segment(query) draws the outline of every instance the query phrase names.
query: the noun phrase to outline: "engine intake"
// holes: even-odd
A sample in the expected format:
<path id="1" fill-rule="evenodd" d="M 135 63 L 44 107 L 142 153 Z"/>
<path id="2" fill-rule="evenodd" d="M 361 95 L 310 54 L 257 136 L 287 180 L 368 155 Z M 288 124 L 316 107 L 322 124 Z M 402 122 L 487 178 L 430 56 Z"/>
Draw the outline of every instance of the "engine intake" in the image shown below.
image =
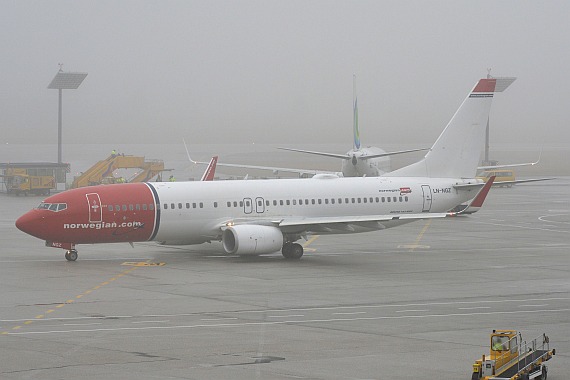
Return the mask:
<path id="1" fill-rule="evenodd" d="M 258 255 L 275 252 L 281 250 L 283 243 L 283 234 L 278 228 L 269 226 L 253 225 L 239 225 L 230 227 L 223 232 L 222 239 L 223 247 L 226 253 L 241 255 Z"/>

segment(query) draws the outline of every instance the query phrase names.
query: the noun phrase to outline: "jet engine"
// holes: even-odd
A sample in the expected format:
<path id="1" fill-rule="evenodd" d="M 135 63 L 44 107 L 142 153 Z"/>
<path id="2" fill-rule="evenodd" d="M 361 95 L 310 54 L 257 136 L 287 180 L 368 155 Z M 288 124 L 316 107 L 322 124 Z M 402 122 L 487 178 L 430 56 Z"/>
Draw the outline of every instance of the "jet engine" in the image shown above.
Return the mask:
<path id="1" fill-rule="evenodd" d="M 269 226 L 255 225 L 239 225 L 230 227 L 223 232 L 222 239 L 223 247 L 226 253 L 241 255 L 257 255 L 276 252 L 280 250 L 283 246 L 283 234 L 278 228 Z"/>

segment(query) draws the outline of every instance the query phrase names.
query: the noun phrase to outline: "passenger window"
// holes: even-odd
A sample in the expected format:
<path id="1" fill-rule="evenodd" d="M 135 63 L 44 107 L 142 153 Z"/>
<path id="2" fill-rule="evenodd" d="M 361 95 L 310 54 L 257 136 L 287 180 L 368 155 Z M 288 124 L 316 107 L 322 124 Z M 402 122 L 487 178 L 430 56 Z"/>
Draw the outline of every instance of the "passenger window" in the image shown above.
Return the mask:
<path id="1" fill-rule="evenodd" d="M 315 199 L 312 199 L 311 202 L 314 206 L 315 203 Z"/>
<path id="2" fill-rule="evenodd" d="M 309 200 L 307 199 L 305 199 L 305 205 L 309 205 Z"/>
<path id="3" fill-rule="evenodd" d="M 286 200 L 286 205 L 290 205 L 290 200 Z"/>
<path id="4" fill-rule="evenodd" d="M 195 208 L 197 207 L 196 203 L 192 203 L 192 207 Z"/>
<path id="5" fill-rule="evenodd" d="M 233 204 L 234 207 L 237 207 L 237 201 L 234 201 Z"/>
<path id="6" fill-rule="evenodd" d="M 203 202 L 200 202 L 199 204 L 200 208 L 203 208 Z"/>
<path id="7" fill-rule="evenodd" d="M 361 198 L 357 198 L 357 202 L 360 203 L 361 203 Z"/>
<path id="8" fill-rule="evenodd" d="M 391 198 L 389 197 L 387 197 L 387 202 L 391 202 Z"/>
<path id="9" fill-rule="evenodd" d="M 122 211 L 127 211 L 127 205 L 123 204 L 125 205 L 122 205 Z"/>
<path id="10" fill-rule="evenodd" d="M 181 209 L 182 209 L 182 203 L 178 203 L 178 208 Z"/>
<path id="11" fill-rule="evenodd" d="M 408 202 L 409 198 L 408 200 L 408 196 L 405 196 L 404 198 L 405 202 Z"/>
<path id="12" fill-rule="evenodd" d="M 295 199 L 292 201 L 294 206 L 295 204 L 296 206 L 296 202 L 297 203 Z"/>
<path id="13" fill-rule="evenodd" d="M 375 199 L 376 203 L 379 203 L 379 197 L 376 197 Z"/>
<path id="14" fill-rule="evenodd" d="M 142 210 L 145 211 L 147 211 L 147 204 L 143 204 L 142 206 Z"/>
<path id="15" fill-rule="evenodd" d="M 218 202 L 214 202 L 214 208 L 217 208 L 218 206 Z"/>
<path id="16" fill-rule="evenodd" d="M 136 204 L 135 209 L 137 210 L 135 211 L 140 211 L 140 204 Z"/>
<path id="17" fill-rule="evenodd" d="M 129 210 L 132 211 L 134 211 L 134 207 L 131 203 L 129 206 Z"/>
<path id="18" fill-rule="evenodd" d="M 277 206 L 277 200 L 273 200 L 273 205 L 276 206 Z"/>
<path id="19" fill-rule="evenodd" d="M 266 206 L 270 206 L 270 201 L 268 200 L 266 200 Z"/>
<path id="20" fill-rule="evenodd" d="M 403 197 L 400 196 L 399 198 L 399 202 L 402 202 L 403 201 Z"/>
<path id="21" fill-rule="evenodd" d="M 341 204 L 342 204 L 342 198 L 338 198 L 338 203 Z"/>
<path id="22" fill-rule="evenodd" d="M 373 203 L 374 202 L 373 197 L 370 197 L 369 199 L 370 203 Z"/>
<path id="23" fill-rule="evenodd" d="M 116 212 L 120 211 L 120 205 L 115 205 L 115 211 L 118 211 Z"/>
<path id="24" fill-rule="evenodd" d="M 385 201 L 385 197 L 381 197 L 381 202 L 384 203 Z"/>
<path id="25" fill-rule="evenodd" d="M 154 210 L 155 206 L 154 204 L 150 204 L 149 206 L 149 210 L 152 210 L 150 211 Z M 159 208 L 159 204 L 157 204 L 157 208 Z"/>
<path id="26" fill-rule="evenodd" d="M 397 200 L 397 198 L 395 197 L 393 197 L 393 202 L 396 202 Z"/>
<path id="27" fill-rule="evenodd" d="M 348 204 L 349 202 L 349 198 L 345 198 L 345 203 Z"/>
<path id="28" fill-rule="evenodd" d="M 354 205 L 355 201 L 355 198 L 352 198 L 352 202 Z"/>
<path id="29" fill-rule="evenodd" d="M 113 205 L 109 205 L 108 207 L 108 211 L 112 212 L 113 210 Z"/>
<path id="30" fill-rule="evenodd" d="M 318 203 L 319 205 L 322 204 L 322 199 L 318 199 Z"/>
<path id="31" fill-rule="evenodd" d="M 175 204 L 173 203 L 171 203 L 171 209 L 175 209 Z"/>
<path id="32" fill-rule="evenodd" d="M 168 206 L 165 202 L 164 207 L 165 210 L 168 209 Z"/>
<path id="33" fill-rule="evenodd" d="M 243 208 L 243 201 L 241 201 L 239 202 L 240 208 Z"/>
<path id="34" fill-rule="evenodd" d="M 325 204 L 329 204 L 329 199 L 325 199 Z"/>
<path id="35" fill-rule="evenodd" d="M 227 205 L 228 208 L 231 207 L 231 201 L 230 203 L 228 200 Z"/>
<path id="36" fill-rule="evenodd" d="M 363 198 L 363 202 L 366 203 L 367 203 L 367 198 Z"/>
<path id="37" fill-rule="evenodd" d="M 186 203 L 186 209 L 189 209 L 190 207 L 190 203 Z"/>

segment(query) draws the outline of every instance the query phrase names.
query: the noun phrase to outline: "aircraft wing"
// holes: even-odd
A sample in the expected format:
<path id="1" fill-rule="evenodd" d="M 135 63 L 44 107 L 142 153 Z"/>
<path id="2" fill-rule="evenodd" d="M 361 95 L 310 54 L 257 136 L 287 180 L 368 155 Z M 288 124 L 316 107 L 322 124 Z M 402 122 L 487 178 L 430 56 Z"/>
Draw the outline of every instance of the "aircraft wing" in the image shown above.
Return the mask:
<path id="1" fill-rule="evenodd" d="M 298 152 L 317 155 L 342 159 L 347 160 L 352 159 L 352 156 L 345 154 L 338 154 L 323 152 L 305 150 L 290 148 L 279 147 L 276 149 Z M 362 156 L 358 157 L 363 160 L 364 160 L 389 156 L 412 152 L 428 150 L 428 148 L 422 148 L 420 149 L 416 149 L 397 151 L 371 155 Z"/>
<path id="2" fill-rule="evenodd" d="M 360 159 L 365 160 L 374 158 L 378 158 L 388 156 L 396 155 L 406 153 L 421 151 L 429 150 L 429 148 L 421 148 L 417 149 L 405 150 L 400 151 L 388 152 L 382 154 L 378 154 L 362 156 L 361 155 Z"/>
<path id="3" fill-rule="evenodd" d="M 271 171 L 275 173 L 280 172 L 284 172 L 291 173 L 312 175 L 321 174 L 333 174 L 338 175 L 338 173 L 334 172 L 314 170 L 310 170 L 278 167 L 262 166 L 238 164 L 219 163 L 218 161 L 217 166 L 250 169 L 263 170 L 267 170 Z M 198 164 L 202 164 L 207 165 L 209 162 L 201 161 L 192 161 L 193 163 Z"/>
<path id="4" fill-rule="evenodd" d="M 344 154 L 339 154 L 323 152 L 305 150 L 290 148 L 279 147 L 276 149 L 291 151 L 304 153 L 317 155 L 341 159 L 348 160 L 352 158 L 351 156 Z"/>
<path id="5" fill-rule="evenodd" d="M 334 217 L 309 217 L 299 218 L 291 217 L 273 221 L 273 224 L 285 232 L 310 232 L 323 233 L 335 231 L 339 231 L 354 232 L 358 230 L 368 229 L 373 230 L 383 229 L 382 224 L 392 222 L 397 223 L 403 221 L 410 221 L 423 219 L 442 218 L 448 216 L 447 213 L 423 213 L 421 214 L 405 214 L 383 215 L 354 216 Z"/>
<path id="6" fill-rule="evenodd" d="M 528 179 L 523 180 L 505 181 L 496 181 L 492 184 L 498 186 L 503 185 L 514 184 L 531 182 L 535 182 L 551 180 L 558 179 L 555 177 L 550 177 L 546 178 Z"/>

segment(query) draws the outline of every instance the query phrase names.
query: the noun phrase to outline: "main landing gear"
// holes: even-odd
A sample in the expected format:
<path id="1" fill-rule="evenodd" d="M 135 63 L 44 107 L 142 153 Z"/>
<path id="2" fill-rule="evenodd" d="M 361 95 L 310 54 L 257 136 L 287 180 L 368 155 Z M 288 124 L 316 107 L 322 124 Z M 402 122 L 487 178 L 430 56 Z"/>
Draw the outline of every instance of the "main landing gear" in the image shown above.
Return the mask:
<path id="1" fill-rule="evenodd" d="M 304 251 L 303 246 L 297 243 L 287 242 L 283 245 L 282 251 L 282 255 L 283 255 L 285 259 L 294 260 L 299 260 L 303 255 Z"/>
<path id="2" fill-rule="evenodd" d="M 65 258 L 69 261 L 76 261 L 78 257 L 78 253 L 76 249 L 69 249 L 71 250 L 67 250 L 65 254 Z"/>

